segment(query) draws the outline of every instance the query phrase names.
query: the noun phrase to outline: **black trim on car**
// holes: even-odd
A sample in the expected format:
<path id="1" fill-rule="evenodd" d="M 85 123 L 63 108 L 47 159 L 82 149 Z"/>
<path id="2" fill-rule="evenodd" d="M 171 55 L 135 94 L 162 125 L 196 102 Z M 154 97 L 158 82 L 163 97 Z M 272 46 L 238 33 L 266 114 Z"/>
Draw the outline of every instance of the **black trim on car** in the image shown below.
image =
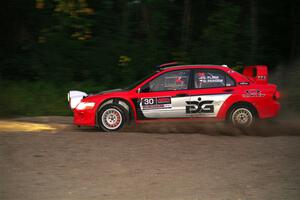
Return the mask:
<path id="1" fill-rule="evenodd" d="M 139 105 L 140 101 L 138 98 L 133 98 L 131 99 L 134 104 L 135 108 L 136 108 L 137 118 L 139 120 L 144 120 L 149 119 L 145 117 Z"/>

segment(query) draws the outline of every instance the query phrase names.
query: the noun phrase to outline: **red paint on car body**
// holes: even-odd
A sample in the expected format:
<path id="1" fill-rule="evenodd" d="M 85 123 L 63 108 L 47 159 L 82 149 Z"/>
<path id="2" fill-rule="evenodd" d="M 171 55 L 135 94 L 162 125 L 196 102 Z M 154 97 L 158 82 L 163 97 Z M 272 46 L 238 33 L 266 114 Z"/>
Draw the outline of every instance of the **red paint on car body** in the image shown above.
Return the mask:
<path id="1" fill-rule="evenodd" d="M 267 83 L 268 78 L 267 67 L 265 66 L 250 66 L 244 70 L 243 75 L 229 68 L 224 66 L 188 65 L 184 66 L 169 67 L 157 71 L 157 73 L 140 83 L 130 90 L 120 91 L 114 91 L 101 94 L 91 95 L 83 99 L 82 102 L 94 102 L 95 104 L 94 109 L 82 110 L 74 109 L 74 124 L 82 126 L 97 126 L 97 113 L 99 109 L 106 102 L 110 100 L 115 99 L 126 103 L 130 109 L 129 111 L 133 117 L 136 123 L 148 121 L 153 121 L 168 120 L 168 117 L 164 118 L 153 119 L 141 118 L 139 112 L 141 111 L 140 104 L 140 100 L 147 98 L 155 98 L 158 103 L 169 103 L 171 97 L 175 101 L 177 96 L 178 97 L 184 96 L 191 97 L 195 96 L 224 95 L 230 96 L 220 105 L 216 104 L 215 105 L 220 106 L 218 111 L 214 117 L 179 117 L 169 119 L 171 120 L 205 120 L 209 119 L 218 120 L 225 120 L 229 110 L 234 104 L 241 103 L 247 103 L 252 105 L 256 110 L 259 118 L 271 118 L 277 116 L 280 109 L 280 105 L 278 101 L 279 95 L 276 85 Z M 140 90 L 143 86 L 161 75 L 171 71 L 184 70 L 199 70 L 215 70 L 220 71 L 234 80 L 235 84 L 236 85 L 212 88 L 188 88 L 183 90 L 150 92 L 140 92 Z M 182 81 L 180 77 L 180 82 L 176 80 L 180 85 Z M 197 74 L 203 75 L 201 71 Z"/>

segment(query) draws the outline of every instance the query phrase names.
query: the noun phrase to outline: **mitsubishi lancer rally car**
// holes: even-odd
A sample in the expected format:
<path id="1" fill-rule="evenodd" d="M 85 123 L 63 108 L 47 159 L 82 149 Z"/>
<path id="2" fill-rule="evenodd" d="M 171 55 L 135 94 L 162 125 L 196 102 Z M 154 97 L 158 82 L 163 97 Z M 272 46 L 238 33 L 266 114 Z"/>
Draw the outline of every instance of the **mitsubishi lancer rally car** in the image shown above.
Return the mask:
<path id="1" fill-rule="evenodd" d="M 74 124 L 80 126 L 90 126 L 97 127 L 105 131 L 116 131 L 120 129 L 131 122 L 139 123 L 143 122 L 169 120 L 198 120 L 197 124 L 205 119 L 229 121 L 233 126 L 243 128 L 253 126 L 258 119 L 272 118 L 278 115 L 280 108 L 278 100 L 280 96 L 276 85 L 268 83 L 268 73 L 267 66 L 260 65 L 245 67 L 242 74 L 235 71 L 224 65 L 177 65 L 172 63 L 160 65 L 154 73 L 144 79 L 129 87 L 122 89 L 117 89 L 89 95 L 80 91 L 69 91 L 68 96 L 69 104 L 74 114 Z"/>

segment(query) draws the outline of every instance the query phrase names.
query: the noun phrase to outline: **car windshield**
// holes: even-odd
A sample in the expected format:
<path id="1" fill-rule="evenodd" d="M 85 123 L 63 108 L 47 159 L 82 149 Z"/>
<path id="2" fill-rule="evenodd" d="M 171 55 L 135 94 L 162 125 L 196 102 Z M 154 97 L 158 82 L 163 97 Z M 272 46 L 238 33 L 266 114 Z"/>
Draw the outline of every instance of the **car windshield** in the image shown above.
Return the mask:
<path id="1" fill-rule="evenodd" d="M 148 75 L 135 83 L 130 85 L 129 86 L 124 88 L 126 90 L 132 90 L 133 89 L 146 80 L 154 75 L 158 72 L 160 71 L 156 71 L 154 72 L 149 75 Z"/>

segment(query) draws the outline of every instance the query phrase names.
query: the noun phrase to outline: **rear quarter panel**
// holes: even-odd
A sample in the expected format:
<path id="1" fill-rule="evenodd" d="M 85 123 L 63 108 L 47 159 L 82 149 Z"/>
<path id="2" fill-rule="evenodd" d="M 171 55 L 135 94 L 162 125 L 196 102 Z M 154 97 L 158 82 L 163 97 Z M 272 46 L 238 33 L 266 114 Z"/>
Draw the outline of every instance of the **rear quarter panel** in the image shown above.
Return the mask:
<path id="1" fill-rule="evenodd" d="M 235 104 L 244 102 L 252 104 L 255 108 L 257 112 L 259 118 L 267 118 L 276 116 L 280 107 L 279 103 L 273 99 L 273 96 L 276 90 L 276 85 L 270 84 L 255 84 L 253 83 L 247 86 L 237 86 L 236 88 L 230 97 L 226 100 L 222 106 L 218 115 L 217 118 L 221 119 L 225 119 L 231 107 Z"/>

